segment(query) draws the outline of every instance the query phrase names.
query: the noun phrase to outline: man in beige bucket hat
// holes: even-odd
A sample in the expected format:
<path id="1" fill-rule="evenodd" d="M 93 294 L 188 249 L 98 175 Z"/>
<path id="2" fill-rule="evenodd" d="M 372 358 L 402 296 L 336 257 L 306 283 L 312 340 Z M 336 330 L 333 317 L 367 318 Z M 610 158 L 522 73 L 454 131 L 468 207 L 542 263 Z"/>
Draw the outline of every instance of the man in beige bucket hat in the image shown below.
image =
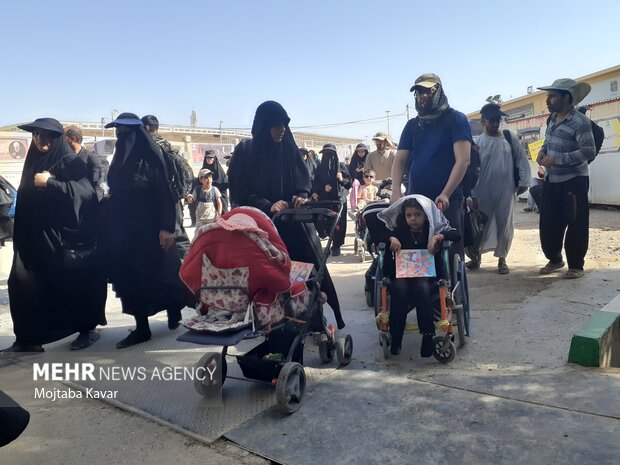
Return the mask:
<path id="1" fill-rule="evenodd" d="M 391 172 L 395 154 L 394 145 L 389 135 L 384 132 L 377 132 L 372 139 L 376 146 L 376 150 L 367 155 L 364 167 L 364 171 L 371 170 L 375 171 L 376 175 L 375 183 L 378 183 L 383 180 L 391 177 Z"/>
<path id="2" fill-rule="evenodd" d="M 539 270 L 541 274 L 549 274 L 563 268 L 565 264 L 562 257 L 562 248 L 564 247 L 569 270 L 563 275 L 570 280 L 584 276 L 584 260 L 588 249 L 589 233 L 589 208 L 588 201 L 589 179 L 588 163 L 596 156 L 595 144 L 590 121 L 586 116 L 575 110 L 574 106 L 587 96 L 591 88 L 589 84 L 566 78 L 554 80 L 552 85 L 538 88 L 547 91 L 546 103 L 551 114 L 546 130 L 544 142 L 536 161 L 547 170 L 542 194 L 539 225 L 542 250 L 549 262 Z"/>

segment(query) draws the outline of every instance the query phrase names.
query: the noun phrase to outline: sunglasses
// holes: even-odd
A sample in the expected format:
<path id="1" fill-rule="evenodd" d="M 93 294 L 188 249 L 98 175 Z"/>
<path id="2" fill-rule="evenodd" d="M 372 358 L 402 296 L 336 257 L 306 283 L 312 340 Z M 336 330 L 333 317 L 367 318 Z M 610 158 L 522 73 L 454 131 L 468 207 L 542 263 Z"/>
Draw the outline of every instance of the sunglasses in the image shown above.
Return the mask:
<path id="1" fill-rule="evenodd" d="M 374 179 L 375 177 L 376 176 L 370 175 L 364 175 L 364 178 Z"/>

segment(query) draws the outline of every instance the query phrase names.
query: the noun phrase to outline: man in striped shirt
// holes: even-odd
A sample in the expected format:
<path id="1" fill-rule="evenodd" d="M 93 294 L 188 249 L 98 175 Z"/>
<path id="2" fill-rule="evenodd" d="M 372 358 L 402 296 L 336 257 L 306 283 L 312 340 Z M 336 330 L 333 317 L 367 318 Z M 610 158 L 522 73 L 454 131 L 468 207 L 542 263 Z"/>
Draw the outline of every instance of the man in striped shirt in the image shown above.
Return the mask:
<path id="1" fill-rule="evenodd" d="M 588 193 L 589 185 L 588 164 L 596 155 L 594 139 L 590 120 L 574 108 L 590 91 L 590 85 L 586 83 L 578 83 L 571 79 L 558 79 L 550 86 L 538 88 L 547 91 L 546 103 L 551 114 L 545 134 L 545 141 L 537 158 L 537 162 L 546 168 L 547 173 L 543 188 L 541 204 L 539 229 L 542 249 L 549 262 L 540 269 L 540 274 L 549 274 L 564 267 L 562 252 L 563 244 L 569 269 L 564 276 L 570 279 L 581 278 L 584 274 L 584 259 L 588 249 L 589 231 L 589 216 Z"/>

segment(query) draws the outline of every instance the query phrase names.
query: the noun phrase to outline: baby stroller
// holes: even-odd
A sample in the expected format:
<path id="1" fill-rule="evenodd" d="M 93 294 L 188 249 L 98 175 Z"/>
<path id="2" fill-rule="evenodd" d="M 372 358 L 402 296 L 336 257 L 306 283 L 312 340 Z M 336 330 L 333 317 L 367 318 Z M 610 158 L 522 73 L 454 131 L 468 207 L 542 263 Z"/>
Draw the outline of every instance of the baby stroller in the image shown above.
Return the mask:
<path id="1" fill-rule="evenodd" d="M 277 405 L 283 412 L 292 413 L 298 409 L 305 391 L 306 380 L 303 364 L 303 349 L 312 316 L 318 314 L 320 320 L 324 322 L 320 293 L 320 285 L 325 271 L 330 244 L 341 210 L 340 202 L 315 202 L 301 208 L 283 210 L 276 221 L 315 222 L 328 219 L 332 227 L 324 258 L 318 270 L 308 279 L 291 275 L 291 262 L 286 249 L 273 223 L 262 211 L 249 207 L 236 208 L 201 229 L 182 265 L 180 275 L 184 283 L 197 296 L 199 316 L 181 322 L 189 331 L 180 336 L 177 340 L 203 345 L 223 346 L 221 352 L 206 353 L 197 364 L 195 368 L 209 375 L 194 378 L 194 388 L 206 398 L 218 395 L 227 376 L 227 349 L 245 339 L 262 338 L 262 342 L 245 354 L 234 356 L 245 378 L 274 385 Z M 338 337 L 324 324 L 319 349 L 322 361 L 331 361 L 336 354 L 340 366 L 348 365 L 352 356 L 352 339 L 349 335 Z M 306 267 L 309 275 L 312 264 Z"/>
<path id="2" fill-rule="evenodd" d="M 392 182 L 390 178 L 382 181 L 379 187 L 379 192 L 377 200 L 369 203 L 362 208 L 358 208 L 350 212 L 351 219 L 354 221 L 355 225 L 354 250 L 354 254 L 359 256 L 360 261 L 364 263 L 367 257 L 367 256 L 372 257 L 374 256 L 372 251 L 368 244 L 368 235 L 366 225 L 364 218 L 364 211 L 368 208 L 372 210 L 373 206 L 378 204 L 383 205 L 387 205 L 392 193 Z"/>
<path id="3" fill-rule="evenodd" d="M 435 326 L 442 334 L 434 337 L 434 349 L 433 356 L 442 363 L 448 363 L 455 359 L 456 352 L 454 326 L 456 326 L 458 336 L 459 348 L 464 346 L 467 341 L 465 337 L 470 335 L 470 311 L 466 272 L 464 264 L 459 255 L 455 254 L 450 267 L 448 250 L 451 242 L 444 241 L 440 251 L 444 266 L 444 275 L 437 277 L 434 288 L 435 294 L 433 303 Z M 389 347 L 391 340 L 389 329 L 389 315 L 390 305 L 389 286 L 383 270 L 383 262 L 386 251 L 389 247 L 389 241 L 390 231 L 378 215 L 390 205 L 386 205 L 365 213 L 366 224 L 368 228 L 371 245 L 376 252 L 376 257 L 367 273 L 366 282 L 367 304 L 369 299 L 369 286 L 372 285 L 372 305 L 379 333 L 379 342 L 383 349 L 384 357 L 388 358 L 390 354 Z M 418 328 L 408 324 L 407 330 L 414 330 Z"/>

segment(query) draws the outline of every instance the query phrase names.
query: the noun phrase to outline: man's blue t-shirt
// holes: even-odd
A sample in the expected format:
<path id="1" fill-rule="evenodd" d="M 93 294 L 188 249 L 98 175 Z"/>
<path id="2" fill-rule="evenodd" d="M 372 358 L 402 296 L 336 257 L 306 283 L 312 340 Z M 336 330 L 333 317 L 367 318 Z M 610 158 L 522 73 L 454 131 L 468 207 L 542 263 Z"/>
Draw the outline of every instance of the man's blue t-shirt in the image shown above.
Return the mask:
<path id="1" fill-rule="evenodd" d="M 464 114 L 453 109 L 448 109 L 438 120 L 422 128 L 418 127 L 416 118 L 408 121 L 402 132 L 398 146 L 398 150 L 409 150 L 408 170 L 409 178 L 407 194 L 421 194 L 433 200 L 442 192 L 448 180 L 455 163 L 453 144 L 458 141 L 465 140 L 472 142 L 471 128 Z M 460 184 L 450 197 L 451 201 L 460 199 L 464 193 Z"/>

